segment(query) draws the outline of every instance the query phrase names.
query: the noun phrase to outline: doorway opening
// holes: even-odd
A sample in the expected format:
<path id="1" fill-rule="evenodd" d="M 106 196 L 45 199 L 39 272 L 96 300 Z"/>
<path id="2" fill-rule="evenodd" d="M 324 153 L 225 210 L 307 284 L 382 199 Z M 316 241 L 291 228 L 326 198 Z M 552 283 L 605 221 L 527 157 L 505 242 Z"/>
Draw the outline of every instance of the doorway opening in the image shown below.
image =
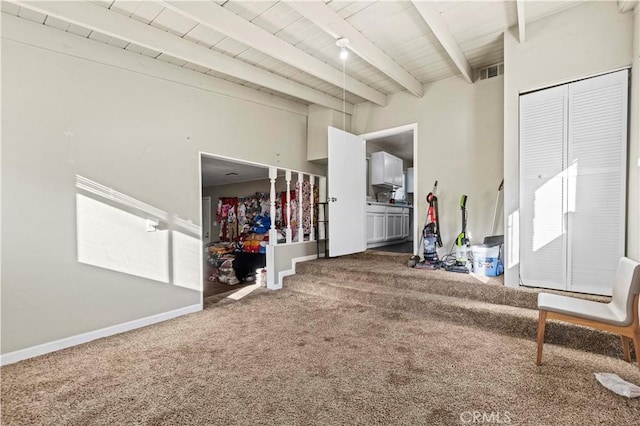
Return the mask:
<path id="1" fill-rule="evenodd" d="M 227 298 L 236 298 L 240 295 L 260 286 L 266 281 L 266 254 L 268 247 L 266 235 L 269 228 L 264 213 L 268 206 L 267 201 L 270 187 L 269 167 L 227 158 L 201 154 L 200 160 L 201 172 L 202 215 L 203 291 L 203 305 L 207 306 Z"/>
<path id="2" fill-rule="evenodd" d="M 365 216 L 367 249 L 409 254 L 418 252 L 419 232 L 418 210 L 415 203 L 420 201 L 417 183 L 417 123 L 406 125 L 360 135 L 365 139 L 367 158 L 367 203 Z"/>

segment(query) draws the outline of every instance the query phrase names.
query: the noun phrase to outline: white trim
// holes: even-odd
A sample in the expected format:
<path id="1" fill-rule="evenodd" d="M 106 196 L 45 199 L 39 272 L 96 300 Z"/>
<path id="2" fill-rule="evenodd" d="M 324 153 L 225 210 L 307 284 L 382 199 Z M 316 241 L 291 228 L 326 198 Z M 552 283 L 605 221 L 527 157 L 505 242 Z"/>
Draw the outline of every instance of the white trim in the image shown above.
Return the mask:
<path id="1" fill-rule="evenodd" d="M 274 245 L 266 245 L 266 259 L 267 279 L 266 288 L 272 290 L 277 290 L 281 288 L 281 284 L 275 282 L 275 260 Z"/>
<path id="2" fill-rule="evenodd" d="M 402 133 L 412 130 L 417 131 L 417 123 L 413 123 L 411 124 L 403 125 L 391 128 L 380 130 L 358 135 L 366 140 L 369 139 L 376 139 L 384 137 L 391 136 Z"/>
<path id="3" fill-rule="evenodd" d="M 200 219 L 202 223 L 202 200 L 203 180 L 202 171 L 203 153 L 199 150 L 198 161 L 198 174 L 199 186 L 198 190 L 201 195 L 199 203 Z M 200 305 L 202 310 L 204 307 L 204 271 L 205 273 L 204 264 L 204 259 L 202 259 L 199 265 L 200 287 Z M 202 231 L 203 227 L 201 222 L 200 243 L 200 255 L 203 256 L 204 246 L 204 239 Z M 210 228 L 210 234 L 212 231 Z M 208 225 L 211 227 L 211 224 Z M 211 234 L 210 239 L 211 241 Z"/>
<path id="4" fill-rule="evenodd" d="M 158 314 L 89 332 L 61 339 L 31 347 L 0 355 L 0 365 L 4 366 L 10 364 L 23 360 L 53 352 L 99 339 L 161 322 L 184 315 L 197 312 L 202 310 L 202 304 L 193 305 Z"/>
<path id="5" fill-rule="evenodd" d="M 218 159 L 241 164 L 250 165 L 267 169 L 273 167 L 279 170 L 285 171 L 289 170 L 293 173 L 299 173 L 316 176 L 320 178 L 321 176 L 311 172 L 301 171 L 293 169 L 286 167 L 278 166 L 274 166 L 263 163 L 254 162 L 254 161 L 240 159 L 223 155 L 208 153 L 209 152 L 199 151 L 200 155 L 206 157 Z"/>
<path id="6" fill-rule="evenodd" d="M 557 86 L 573 83 L 578 81 L 592 78 L 597 77 L 604 75 L 613 73 L 624 70 L 631 70 L 633 66 L 629 65 L 627 66 L 621 67 L 613 69 L 601 71 L 567 79 L 548 83 L 542 86 L 537 86 L 533 88 L 525 89 L 519 91 L 518 94 L 523 95 L 533 92 L 543 90 Z"/>
<path id="7" fill-rule="evenodd" d="M 319 255 L 313 254 L 315 255 L 310 255 L 294 258 L 291 259 L 292 268 L 288 270 L 278 272 L 278 281 L 277 285 L 280 286 L 277 288 L 282 288 L 283 284 L 283 278 L 287 276 L 295 275 L 295 267 L 298 262 L 304 262 L 317 259 Z"/>

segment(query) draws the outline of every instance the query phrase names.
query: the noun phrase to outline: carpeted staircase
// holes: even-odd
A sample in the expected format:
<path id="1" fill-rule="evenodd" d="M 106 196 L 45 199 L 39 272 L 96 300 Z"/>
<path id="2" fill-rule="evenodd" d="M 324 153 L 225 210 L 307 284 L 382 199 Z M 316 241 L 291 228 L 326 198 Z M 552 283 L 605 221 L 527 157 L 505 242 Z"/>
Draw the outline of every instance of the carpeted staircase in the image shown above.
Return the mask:
<path id="1" fill-rule="evenodd" d="M 538 316 L 537 305 L 537 293 L 544 290 L 524 288 L 515 289 L 503 286 L 502 277 L 479 277 L 451 272 L 414 269 L 406 266 L 409 255 L 370 251 L 338 258 L 321 259 L 296 264 L 296 274 L 285 278 L 284 286 L 294 291 L 327 298 L 338 299 L 402 313 L 409 313 L 431 319 L 484 329 L 503 334 L 526 338 L 535 340 Z M 620 336 L 566 323 L 551 321 L 547 325 L 545 342 L 616 357 L 622 357 Z M 611 298 L 595 296 L 573 295 L 606 303 Z"/>

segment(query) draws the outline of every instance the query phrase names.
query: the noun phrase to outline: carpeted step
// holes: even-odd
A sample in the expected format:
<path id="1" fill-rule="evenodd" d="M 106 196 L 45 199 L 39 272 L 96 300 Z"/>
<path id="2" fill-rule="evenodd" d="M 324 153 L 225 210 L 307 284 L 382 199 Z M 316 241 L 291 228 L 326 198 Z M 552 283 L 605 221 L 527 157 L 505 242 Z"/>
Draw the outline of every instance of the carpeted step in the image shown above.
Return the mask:
<path id="1" fill-rule="evenodd" d="M 285 279 L 284 285 L 291 290 L 321 297 L 339 300 L 347 300 L 364 305 L 399 312 L 406 312 L 422 316 L 426 318 L 489 330 L 503 334 L 526 338 L 535 339 L 538 315 L 537 310 L 492 303 L 466 298 L 452 297 L 418 291 L 407 288 L 401 289 L 388 287 L 365 281 L 354 281 L 347 279 L 337 280 L 327 277 L 314 277 L 307 274 L 300 275 L 296 274 Z M 620 340 L 618 336 L 584 327 L 552 321 L 548 322 L 545 341 L 586 351 L 617 357 L 622 355 Z M 502 356 L 509 356 L 500 352 L 500 348 L 496 348 L 496 352 Z"/>
<path id="2" fill-rule="evenodd" d="M 296 274 L 323 277 L 339 281 L 366 282 L 388 287 L 461 298 L 531 309 L 537 309 L 537 296 L 541 289 L 504 287 L 502 277 L 488 277 L 448 272 L 443 270 L 414 269 L 406 266 L 407 256 L 394 254 L 371 254 L 365 253 L 337 258 L 323 259 L 300 263 L 296 267 Z M 606 303 L 610 298 L 597 296 L 573 294 L 574 296 Z"/>
<path id="3" fill-rule="evenodd" d="M 393 288 L 475 300 L 498 304 L 534 309 L 537 305 L 537 292 L 526 290 L 522 291 L 483 281 L 484 277 L 478 278 L 470 274 L 458 274 L 441 270 L 422 270 L 410 268 L 406 266 L 391 268 L 383 264 L 359 260 L 357 264 L 351 265 L 344 262 L 338 263 L 322 259 L 324 260 L 299 263 L 296 267 L 296 274 L 320 277 L 336 280 L 347 280 L 353 282 L 367 282 Z"/>

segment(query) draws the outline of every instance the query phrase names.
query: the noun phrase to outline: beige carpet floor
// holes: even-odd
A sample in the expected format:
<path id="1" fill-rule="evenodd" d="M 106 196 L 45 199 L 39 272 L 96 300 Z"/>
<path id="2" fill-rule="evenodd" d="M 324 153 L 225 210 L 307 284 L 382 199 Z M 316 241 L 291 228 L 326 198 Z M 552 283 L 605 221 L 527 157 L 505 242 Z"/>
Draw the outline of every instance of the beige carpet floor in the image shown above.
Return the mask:
<path id="1" fill-rule="evenodd" d="M 501 424 L 576 425 L 638 425 L 640 421 L 640 400 L 616 396 L 596 382 L 594 372 L 612 372 L 640 385 L 640 369 L 619 359 L 550 345 L 545 346 L 544 366 L 534 366 L 535 342 L 369 307 L 296 293 L 285 289 L 277 292 L 258 291 L 239 302 L 219 305 L 191 315 L 4 367 L 2 373 L 2 425 L 118 425 L 123 424 L 168 425 L 322 425 L 329 424 L 437 425 L 472 424 L 474 412 Z"/>

